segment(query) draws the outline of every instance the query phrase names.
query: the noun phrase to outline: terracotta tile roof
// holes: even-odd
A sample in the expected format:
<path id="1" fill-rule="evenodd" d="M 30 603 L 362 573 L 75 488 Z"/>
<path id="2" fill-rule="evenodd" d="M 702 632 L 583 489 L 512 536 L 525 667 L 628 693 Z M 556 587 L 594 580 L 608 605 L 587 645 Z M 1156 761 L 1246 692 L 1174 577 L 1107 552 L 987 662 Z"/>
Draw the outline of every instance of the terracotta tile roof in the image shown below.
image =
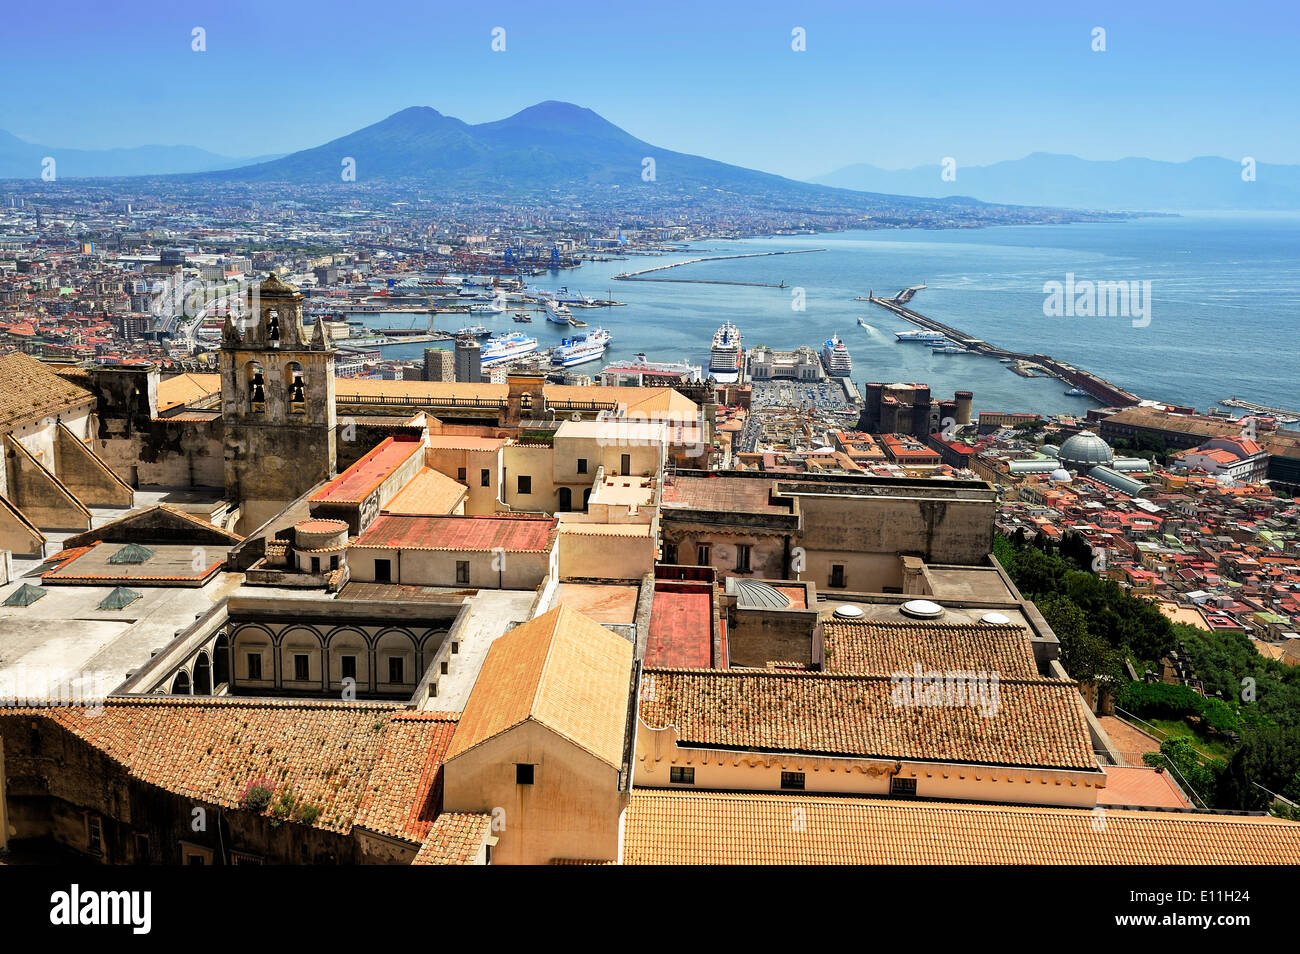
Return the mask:
<path id="1" fill-rule="evenodd" d="M 499 548 L 509 552 L 543 552 L 550 549 L 557 521 L 551 517 L 434 516 L 384 514 L 380 515 L 351 546 L 390 549 L 477 551 L 489 551 Z"/>
<path id="2" fill-rule="evenodd" d="M 1105 806 L 1123 806 L 1137 808 L 1190 808 L 1194 807 L 1181 792 L 1167 772 L 1144 766 L 1106 766 L 1104 770 L 1107 778 L 1106 786 L 1098 791 L 1097 804 Z"/>
<path id="3" fill-rule="evenodd" d="M 983 764 L 1098 770 L 1075 683 L 1040 678 L 999 680 L 995 712 L 985 716 L 978 705 L 895 705 L 891 677 L 750 670 L 675 670 L 646 668 L 642 677 L 640 716 L 649 727 L 676 726 L 681 745 Z"/>
<path id="4" fill-rule="evenodd" d="M 395 715 L 386 725 L 379 755 L 366 783 L 366 790 L 353 824 L 383 834 L 418 842 L 425 840 L 441 806 L 443 760 L 457 725 L 457 715 L 453 713 L 411 712 Z"/>
<path id="5" fill-rule="evenodd" d="M 624 864 L 1247 864 L 1300 864 L 1300 823 L 1258 817 L 1108 810 L 1101 811 L 808 796 L 634 790 L 625 819 Z"/>
<path id="6" fill-rule="evenodd" d="M 888 675 L 900 671 L 911 671 L 918 661 L 924 670 L 980 670 L 999 673 L 999 678 L 1036 677 L 1038 673 L 1027 628 L 1009 625 L 921 623 L 865 620 L 851 621 L 834 619 L 824 622 L 825 664 L 830 672 Z"/>
<path id="7" fill-rule="evenodd" d="M 24 353 L 17 352 L 0 356 L 0 429 L 6 429 L 20 422 L 46 415 L 52 415 L 71 407 L 96 400 L 93 392 L 68 380 L 38 360 Z"/>
<path id="8" fill-rule="evenodd" d="M 791 512 L 789 501 L 774 504 L 770 498 L 776 484 L 775 479 L 754 477 L 709 477 L 677 476 L 665 482 L 662 497 L 663 504 L 682 508 L 726 512 L 771 513 L 787 514 Z"/>
<path id="9" fill-rule="evenodd" d="M 310 497 L 310 502 L 347 503 L 362 503 L 390 475 L 413 455 L 424 450 L 421 441 L 399 441 L 389 437 Z"/>
<path id="10" fill-rule="evenodd" d="M 417 865 L 463 865 L 472 863 L 491 830 L 492 819 L 490 815 L 473 813 L 443 813 L 435 820 L 412 864 Z"/>
<path id="11" fill-rule="evenodd" d="M 447 757 L 449 761 L 505 731 L 529 720 L 538 722 L 606 763 L 618 767 L 623 757 L 634 649 L 627 640 L 564 605 L 517 627 L 493 642 L 471 692 Z"/>
<path id="12" fill-rule="evenodd" d="M 455 715 L 434 713 L 413 717 L 396 705 L 311 701 L 184 699 L 170 698 L 111 699 L 97 716 L 86 710 L 70 708 L 0 710 L 0 723 L 9 718 L 40 718 L 52 721 L 119 764 L 130 776 L 180 796 L 233 809 L 237 808 L 247 783 L 265 777 L 321 811 L 312 826 L 345 834 L 362 821 L 390 832 L 417 832 L 426 821 L 428 793 L 421 787 L 432 779 L 455 723 Z M 391 786 L 396 793 L 375 796 L 375 786 Z"/>
<path id="13" fill-rule="evenodd" d="M 385 512 L 395 514 L 417 515 L 450 514 L 468 494 L 467 486 L 428 466 L 422 468 L 384 508 Z"/>
<path id="14" fill-rule="evenodd" d="M 220 374 L 184 373 L 161 380 L 157 387 L 157 407 L 160 412 L 175 407 L 197 401 L 221 390 Z"/>

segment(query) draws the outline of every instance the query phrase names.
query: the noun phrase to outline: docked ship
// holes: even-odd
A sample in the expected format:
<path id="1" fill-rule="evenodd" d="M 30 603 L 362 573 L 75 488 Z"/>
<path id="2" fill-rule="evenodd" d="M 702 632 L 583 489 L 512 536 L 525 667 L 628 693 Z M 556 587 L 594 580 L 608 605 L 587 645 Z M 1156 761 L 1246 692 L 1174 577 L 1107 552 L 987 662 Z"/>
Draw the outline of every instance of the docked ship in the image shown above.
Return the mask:
<path id="1" fill-rule="evenodd" d="M 461 328 L 453 334 L 458 337 L 464 337 L 483 338 L 488 337 L 491 333 L 490 329 L 480 325 Z"/>
<path id="2" fill-rule="evenodd" d="M 832 335 L 824 344 L 822 355 L 822 361 L 828 375 L 832 377 L 847 377 L 851 375 L 852 369 L 851 357 L 846 345 L 837 335 Z"/>
<path id="3" fill-rule="evenodd" d="M 480 364 L 487 364 L 521 356 L 535 352 L 538 347 L 538 339 L 516 332 L 492 336 L 481 345 Z"/>
<path id="4" fill-rule="evenodd" d="M 602 357 L 612 337 L 610 333 L 602 328 L 597 328 L 585 334 L 572 338 L 565 338 L 554 350 L 552 356 L 552 365 L 568 367 L 596 360 Z"/>
<path id="5" fill-rule="evenodd" d="M 545 306 L 547 314 L 547 320 L 558 324 L 569 325 L 573 316 L 571 311 L 568 306 L 553 299 L 549 299 L 545 301 Z"/>
<path id="6" fill-rule="evenodd" d="M 919 343 L 931 345 L 945 345 L 949 343 L 948 338 L 940 332 L 927 330 L 896 332 L 896 339 L 901 342 L 908 343 Z"/>
<path id="7" fill-rule="evenodd" d="M 932 354 L 968 354 L 973 353 L 966 348 L 957 344 L 949 342 L 945 344 L 932 346 L 931 350 Z"/>
<path id="8" fill-rule="evenodd" d="M 719 328 L 714 337 L 708 369 L 712 377 L 720 383 L 732 383 L 739 380 L 739 371 L 742 351 L 741 346 L 742 336 L 734 324 L 727 322 Z"/>

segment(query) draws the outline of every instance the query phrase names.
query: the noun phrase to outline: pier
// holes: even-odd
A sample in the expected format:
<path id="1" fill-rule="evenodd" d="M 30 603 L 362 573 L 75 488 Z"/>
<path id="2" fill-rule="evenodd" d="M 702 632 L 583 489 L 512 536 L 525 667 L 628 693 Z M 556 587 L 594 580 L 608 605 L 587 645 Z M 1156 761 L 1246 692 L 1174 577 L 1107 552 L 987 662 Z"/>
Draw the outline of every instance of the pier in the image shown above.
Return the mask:
<path id="1" fill-rule="evenodd" d="M 614 280 L 673 282 L 739 286 L 783 288 L 787 287 L 783 281 L 779 283 L 692 279 L 658 278 L 642 277 L 654 273 L 705 262 L 799 254 L 826 251 L 825 247 L 812 249 L 780 250 L 761 252 L 699 257 L 680 262 L 614 275 Z"/>
<path id="2" fill-rule="evenodd" d="M 1250 411 L 1255 414 L 1271 416 L 1287 421 L 1300 420 L 1300 411 L 1274 407 L 1234 397 L 1218 401 L 1217 404 L 1223 407 L 1239 408 Z"/>
<path id="3" fill-rule="evenodd" d="M 1126 407 L 1137 405 L 1141 399 L 1099 376 L 1043 354 L 1025 354 L 1006 350 L 907 308 L 906 303 L 925 285 L 918 285 L 901 291 L 892 298 L 880 298 L 870 294 L 867 300 L 890 311 L 898 317 L 923 329 L 938 332 L 976 353 L 1000 359 L 1011 358 L 1010 369 L 1024 377 L 1050 376 L 1081 390 L 1105 406 Z"/>

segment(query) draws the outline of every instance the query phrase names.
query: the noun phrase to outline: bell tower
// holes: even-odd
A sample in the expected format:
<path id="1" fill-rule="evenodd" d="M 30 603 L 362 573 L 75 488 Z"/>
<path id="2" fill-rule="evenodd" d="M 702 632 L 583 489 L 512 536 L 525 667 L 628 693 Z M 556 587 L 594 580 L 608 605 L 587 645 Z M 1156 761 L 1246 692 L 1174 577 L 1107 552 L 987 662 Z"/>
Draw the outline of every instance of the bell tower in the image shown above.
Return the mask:
<path id="1" fill-rule="evenodd" d="M 309 341 L 302 322 L 303 294 L 273 274 L 246 293 L 244 317 L 238 321 L 227 315 L 220 352 L 226 493 L 242 507 L 239 529 L 246 533 L 262 524 L 316 484 L 334 475 L 336 458 L 335 350 L 322 321 L 318 319 Z"/>

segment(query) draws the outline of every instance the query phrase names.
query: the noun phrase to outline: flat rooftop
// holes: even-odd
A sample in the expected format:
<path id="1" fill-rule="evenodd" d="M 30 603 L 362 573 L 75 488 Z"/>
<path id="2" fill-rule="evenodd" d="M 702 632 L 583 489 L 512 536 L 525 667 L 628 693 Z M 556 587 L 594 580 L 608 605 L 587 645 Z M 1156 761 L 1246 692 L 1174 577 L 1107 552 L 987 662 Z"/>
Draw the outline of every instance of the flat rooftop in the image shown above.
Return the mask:
<path id="1" fill-rule="evenodd" d="M 933 597 L 938 600 L 996 602 L 1011 601 L 1015 598 L 998 571 L 992 567 L 963 567 L 926 565 L 924 574 L 930 584 Z"/>
<path id="2" fill-rule="evenodd" d="M 590 499 L 590 503 L 633 507 L 648 506 L 653 503 L 655 482 L 654 478 L 634 476 L 606 476 L 596 488 Z"/>
<path id="3" fill-rule="evenodd" d="M 729 512 L 789 514 L 791 510 L 790 501 L 772 501 L 772 491 L 777 481 L 770 477 L 712 477 L 676 476 L 665 480 L 661 501 L 665 507 Z"/>
<path id="4" fill-rule="evenodd" d="M 656 583 L 645 651 L 644 666 L 649 667 L 706 669 L 713 667 L 712 612 L 711 586 L 661 581 Z"/>
<path id="5" fill-rule="evenodd" d="M 640 590 L 639 585 L 566 583 L 559 584 L 555 605 L 564 605 L 578 611 L 596 622 L 629 625 L 635 624 L 636 613 Z"/>
<path id="6" fill-rule="evenodd" d="M 198 586 L 220 570 L 226 559 L 229 547 L 196 547 L 173 544 L 150 544 L 142 545 L 99 542 L 83 549 L 76 556 L 43 573 L 42 580 L 48 584 L 148 584 L 180 586 Z M 137 553 L 141 562 L 112 562 Z"/>

